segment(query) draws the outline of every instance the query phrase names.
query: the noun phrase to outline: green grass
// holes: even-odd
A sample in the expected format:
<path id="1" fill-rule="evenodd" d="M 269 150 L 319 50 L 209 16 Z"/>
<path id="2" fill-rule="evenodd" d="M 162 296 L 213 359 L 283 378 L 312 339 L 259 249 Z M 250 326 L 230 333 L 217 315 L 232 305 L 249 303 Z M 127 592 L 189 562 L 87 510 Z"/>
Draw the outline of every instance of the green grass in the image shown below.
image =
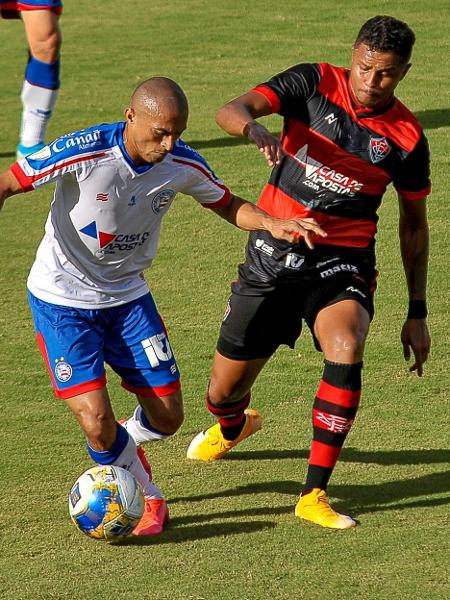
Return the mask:
<path id="1" fill-rule="evenodd" d="M 362 21 L 375 14 L 392 14 L 407 21 L 418 34 L 412 70 L 397 92 L 423 122 L 432 147 L 434 192 L 428 203 L 432 238 L 430 265 L 429 304 L 433 349 L 422 380 L 409 374 L 402 357 L 399 334 L 405 312 L 406 295 L 397 242 L 397 202 L 390 191 L 381 210 L 378 243 L 380 282 L 376 298 L 376 314 L 366 351 L 362 407 L 331 482 L 330 495 L 337 508 L 355 515 L 361 524 L 354 531 L 334 532 L 302 524 L 293 517 L 293 509 L 306 471 L 312 399 L 321 373 L 321 360 L 306 333 L 294 351 L 281 349 L 254 386 L 254 403 L 264 414 L 264 430 L 218 464 L 198 464 L 184 460 L 186 447 L 194 434 L 211 421 L 203 402 L 216 336 L 236 264 L 242 259 L 246 236 L 184 198 L 180 198 L 164 223 L 159 255 L 147 277 L 167 325 L 183 376 L 186 420 L 176 437 L 148 449 L 158 480 L 170 502 L 172 521 L 163 537 L 111 546 L 86 539 L 71 525 L 67 512 L 67 493 L 76 477 L 90 465 L 79 429 L 61 401 L 54 399 L 37 349 L 25 297 L 26 276 L 42 233 L 52 191 L 48 189 L 9 200 L 0 217 L 0 394 L 2 413 L 0 507 L 1 513 L 0 598 L 26 600 L 112 598 L 134 600 L 282 600 L 326 598 L 330 600 L 439 599 L 449 598 L 449 368 L 448 188 L 450 101 L 444 70 L 449 54 L 448 1 L 383 0 L 369 5 L 350 0 L 312 4 L 303 0 L 270 1 L 136 0 L 132 3 L 76 1 L 64 3 L 63 84 L 49 137 L 95 123 L 120 119 L 131 90 L 144 77 L 161 74 L 179 80 L 190 98 L 191 116 L 185 139 L 197 147 L 235 192 L 255 201 L 269 172 L 251 145 L 227 137 L 213 122 L 218 105 L 293 63 L 322 60 L 348 65 L 351 44 Z M 2 50 L 0 54 L 0 168 L 6 168 L 13 158 L 20 115 L 19 92 L 25 60 L 21 23 L 0 23 Z M 117 416 L 129 415 L 134 403 L 110 373 L 110 390 Z M 281 125 L 278 117 L 268 120 L 274 132 Z"/>

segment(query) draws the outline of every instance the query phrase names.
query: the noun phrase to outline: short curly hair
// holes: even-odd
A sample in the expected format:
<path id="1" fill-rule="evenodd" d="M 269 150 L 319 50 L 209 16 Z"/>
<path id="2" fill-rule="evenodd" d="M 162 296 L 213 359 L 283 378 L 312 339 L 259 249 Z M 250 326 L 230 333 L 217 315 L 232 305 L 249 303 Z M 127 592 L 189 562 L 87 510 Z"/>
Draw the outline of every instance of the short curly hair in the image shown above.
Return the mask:
<path id="1" fill-rule="evenodd" d="M 395 53 L 405 63 L 409 60 L 415 40 L 415 34 L 406 23 L 389 16 L 382 15 L 378 15 L 365 22 L 360 30 L 354 43 L 354 47 L 363 44 L 367 45 L 370 50 L 374 51 Z"/>

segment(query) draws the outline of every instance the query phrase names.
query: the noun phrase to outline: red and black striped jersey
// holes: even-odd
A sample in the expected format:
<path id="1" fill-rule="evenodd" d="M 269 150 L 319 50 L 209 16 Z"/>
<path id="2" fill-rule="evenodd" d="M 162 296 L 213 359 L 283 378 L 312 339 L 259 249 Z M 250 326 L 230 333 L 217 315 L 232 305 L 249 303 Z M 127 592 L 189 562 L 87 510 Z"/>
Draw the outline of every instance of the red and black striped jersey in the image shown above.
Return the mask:
<path id="1" fill-rule="evenodd" d="M 387 187 L 392 182 L 397 191 L 404 199 L 412 201 L 424 199 L 430 192 L 429 150 L 427 141 L 419 123 L 412 113 L 395 97 L 379 111 L 360 107 L 354 98 L 349 83 L 349 70 L 325 63 L 294 66 L 253 89 L 266 97 L 274 111 L 285 118 L 281 140 L 287 156 L 274 168 L 257 204 L 271 215 L 283 218 L 301 218 L 314 217 L 328 233 L 328 238 L 317 240 L 322 244 L 363 248 L 370 246 L 376 232 L 377 212 Z"/>

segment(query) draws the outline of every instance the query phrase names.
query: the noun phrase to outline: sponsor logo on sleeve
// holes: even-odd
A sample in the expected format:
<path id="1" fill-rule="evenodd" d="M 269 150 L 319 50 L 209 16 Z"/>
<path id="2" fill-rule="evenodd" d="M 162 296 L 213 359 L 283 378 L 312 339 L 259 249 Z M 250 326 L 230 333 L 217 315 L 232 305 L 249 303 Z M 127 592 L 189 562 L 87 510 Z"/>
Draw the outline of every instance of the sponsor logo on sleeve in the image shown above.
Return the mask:
<path id="1" fill-rule="evenodd" d="M 84 132 L 80 132 L 76 135 L 72 133 L 57 139 L 51 145 L 51 150 L 56 153 L 62 152 L 65 150 L 75 147 L 81 150 L 94 147 L 100 144 L 100 137 L 101 133 L 99 129 L 94 131 Z"/>

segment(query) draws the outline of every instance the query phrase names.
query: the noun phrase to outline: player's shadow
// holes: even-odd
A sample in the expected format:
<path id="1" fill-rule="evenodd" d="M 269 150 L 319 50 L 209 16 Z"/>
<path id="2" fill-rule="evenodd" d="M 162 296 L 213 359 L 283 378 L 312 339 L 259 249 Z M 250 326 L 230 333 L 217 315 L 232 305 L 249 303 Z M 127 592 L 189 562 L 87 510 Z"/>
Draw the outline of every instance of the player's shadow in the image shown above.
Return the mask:
<path id="1" fill-rule="evenodd" d="M 200 150 L 207 148 L 217 148 L 244 145 L 252 143 L 246 138 L 242 137 L 222 136 L 224 137 L 215 138 L 207 140 L 194 140 L 186 141 L 189 145 L 195 149 Z M 276 132 L 272 131 L 271 134 L 276 137 L 279 137 L 280 132 Z"/>
<path id="2" fill-rule="evenodd" d="M 204 494 L 171 498 L 168 503 L 173 506 L 180 502 L 186 503 L 185 514 L 172 518 L 162 536 L 147 538 L 132 538 L 125 541 L 120 545 L 140 545 L 178 543 L 237 534 L 249 534 L 262 530 L 276 527 L 278 522 L 272 521 L 275 515 L 293 514 L 295 503 L 301 488 L 301 482 L 293 480 L 255 482 Z M 450 503 L 450 470 L 415 477 L 375 484 L 347 485 L 330 485 L 329 494 L 336 510 L 350 513 L 357 520 L 360 515 L 385 511 L 397 511 L 446 505 Z M 253 506 L 251 500 L 249 508 L 218 511 L 220 499 L 261 494 L 266 498 L 269 493 L 277 499 L 286 495 L 290 502 L 277 505 L 265 502 L 264 506 Z M 212 511 L 205 509 L 204 502 L 211 500 Z M 201 511 L 195 512 L 195 502 L 202 502 Z M 263 521 L 257 519 L 265 516 L 271 520 Z"/>
<path id="3" fill-rule="evenodd" d="M 330 486 L 330 495 L 339 497 L 338 505 L 342 500 L 347 507 L 352 507 L 358 512 L 375 512 L 397 508 L 410 508 L 416 506 L 436 506 L 450 503 L 450 470 L 415 477 L 375 484 L 335 485 Z M 298 496 L 301 489 L 301 481 L 287 480 L 272 481 L 257 482 L 199 495 L 178 497 L 170 499 L 170 504 L 175 504 L 179 502 L 193 502 L 253 494 L 265 494 L 270 493 L 281 495 Z M 275 511 L 284 512 L 286 507 L 270 507 L 267 511 L 271 514 Z M 443 498 L 418 498 L 422 496 L 432 496 L 437 494 L 448 494 Z M 261 513 L 261 509 L 257 509 L 255 514 L 251 508 L 250 511 L 244 511 L 248 516 Z M 232 516 L 227 513 L 220 516 Z M 375 497 L 376 503 L 372 502 Z M 288 513 L 290 507 L 286 508 Z"/>
<path id="4" fill-rule="evenodd" d="M 17 156 L 15 151 L 10 151 L 8 152 L 1 152 L 0 154 L 0 158 L 9 158 Z"/>
<path id="5" fill-rule="evenodd" d="M 168 524 L 162 535 L 150 537 L 134 537 L 132 536 L 117 544 L 118 546 L 145 545 L 155 545 L 178 543 L 200 540 L 239 534 L 249 534 L 276 527 L 276 523 L 272 521 L 251 521 L 243 523 L 241 522 L 237 523 L 232 521 L 223 521 L 206 524 L 201 524 L 182 527 L 178 527 L 180 523 L 179 519 L 173 519 Z M 211 515 L 209 520 L 220 517 L 218 515 Z M 230 516 L 235 517 L 237 513 L 233 512 Z M 199 519 L 191 519 L 197 521 Z"/>
<path id="6" fill-rule="evenodd" d="M 443 127 L 450 127 L 450 108 L 443 108 L 441 109 L 433 109 L 421 111 L 416 112 L 415 115 L 419 121 L 422 125 L 424 129 L 437 129 Z"/>
<path id="7" fill-rule="evenodd" d="M 450 463 L 450 449 L 416 450 L 394 450 L 370 452 L 358 450 L 354 448 L 348 447 L 343 449 L 340 458 L 340 462 L 367 463 L 386 465 L 410 465 L 442 463 Z M 269 449 L 271 450 L 260 450 L 244 452 L 234 451 L 224 456 L 221 460 L 226 461 L 255 460 L 296 459 L 307 459 L 310 451 L 305 449 L 285 450 Z"/>

